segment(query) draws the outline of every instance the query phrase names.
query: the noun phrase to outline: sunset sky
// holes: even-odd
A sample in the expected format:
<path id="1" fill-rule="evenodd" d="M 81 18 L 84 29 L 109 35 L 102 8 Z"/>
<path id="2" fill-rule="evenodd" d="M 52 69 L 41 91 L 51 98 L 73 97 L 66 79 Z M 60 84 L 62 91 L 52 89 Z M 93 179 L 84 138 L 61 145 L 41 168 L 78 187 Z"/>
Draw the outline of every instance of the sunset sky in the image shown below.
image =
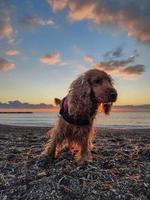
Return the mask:
<path id="1" fill-rule="evenodd" d="M 117 105 L 127 105 L 150 104 L 150 4 L 150 0 L 77 0 L 0 0 L 0 102 L 6 102 L 16 100 L 23 102 L 36 103 L 53 103 L 54 96 L 61 98 L 66 95 L 70 83 L 79 75 L 85 71 L 92 68 L 96 68 L 107 71 L 114 78 L 114 82 L 119 94 Z"/>

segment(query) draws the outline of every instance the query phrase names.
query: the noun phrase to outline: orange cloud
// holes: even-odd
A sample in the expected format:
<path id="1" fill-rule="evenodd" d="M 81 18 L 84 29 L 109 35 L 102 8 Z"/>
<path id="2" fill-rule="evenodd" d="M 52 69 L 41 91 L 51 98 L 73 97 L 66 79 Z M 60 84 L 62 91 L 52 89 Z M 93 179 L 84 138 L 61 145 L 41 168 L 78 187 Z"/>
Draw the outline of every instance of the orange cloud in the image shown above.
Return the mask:
<path id="1" fill-rule="evenodd" d="M 47 0 L 48 3 L 51 7 L 54 12 L 56 11 L 63 10 L 66 6 L 69 0 Z"/>
<path id="2" fill-rule="evenodd" d="M 5 55 L 10 56 L 14 56 L 19 54 L 19 51 L 18 51 L 14 49 L 10 49 L 10 50 L 5 51 Z"/>
<path id="3" fill-rule="evenodd" d="M 2 58 L 0 58 L 0 71 L 7 71 L 11 70 L 15 67 L 15 63 L 14 63 L 10 61 L 8 61 Z"/>
<path id="4" fill-rule="evenodd" d="M 10 11 L 6 9 L 4 9 L 2 10 L 1 8 L 0 13 L 0 38 L 3 38 L 1 39 L 5 38 L 9 40 L 10 41 L 14 40 L 13 39 L 13 28 L 11 24 Z"/>
<path id="5" fill-rule="evenodd" d="M 125 1 L 115 0 L 108 1 L 104 0 L 68 0 L 70 1 L 65 0 L 61 1 L 62 0 L 48 0 L 49 3 L 52 8 L 53 11 L 57 11 L 66 8 L 68 9 L 68 18 L 72 21 L 90 20 L 91 21 L 98 25 L 100 25 L 104 23 L 106 24 L 110 24 L 116 25 L 120 27 L 127 32 L 129 36 L 132 36 L 138 39 L 139 41 L 144 42 L 150 42 L 150 28 L 149 24 L 150 14 L 150 1 L 146 0 L 141 1 L 133 0 L 132 1 L 128 0 Z"/>
<path id="6" fill-rule="evenodd" d="M 95 58 L 94 57 L 90 55 L 86 55 L 85 57 L 84 55 L 84 61 L 88 63 L 93 64 L 95 62 Z"/>
<path id="7" fill-rule="evenodd" d="M 75 1 L 70 1 L 69 8 L 69 12 L 68 16 L 71 21 L 80 21 L 86 19 L 91 19 L 91 21 L 94 17 L 94 13 L 95 5 L 92 1 L 88 1 L 84 3 L 80 3 L 83 5 L 79 6 L 79 4 Z"/>
<path id="8" fill-rule="evenodd" d="M 60 62 L 60 54 L 58 52 L 54 52 L 56 53 L 49 54 L 41 57 L 40 60 L 42 62 L 46 64 L 51 65 L 56 64 Z"/>

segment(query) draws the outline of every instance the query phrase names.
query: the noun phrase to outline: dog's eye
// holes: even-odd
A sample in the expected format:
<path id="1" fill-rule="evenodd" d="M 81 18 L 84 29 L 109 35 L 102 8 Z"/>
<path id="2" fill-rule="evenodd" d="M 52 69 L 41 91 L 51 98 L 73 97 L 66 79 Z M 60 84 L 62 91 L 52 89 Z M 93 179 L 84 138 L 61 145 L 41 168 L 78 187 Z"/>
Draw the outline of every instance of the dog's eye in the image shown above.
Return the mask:
<path id="1" fill-rule="evenodd" d="M 102 84 L 102 80 L 100 79 L 96 79 L 94 82 L 94 84 Z"/>

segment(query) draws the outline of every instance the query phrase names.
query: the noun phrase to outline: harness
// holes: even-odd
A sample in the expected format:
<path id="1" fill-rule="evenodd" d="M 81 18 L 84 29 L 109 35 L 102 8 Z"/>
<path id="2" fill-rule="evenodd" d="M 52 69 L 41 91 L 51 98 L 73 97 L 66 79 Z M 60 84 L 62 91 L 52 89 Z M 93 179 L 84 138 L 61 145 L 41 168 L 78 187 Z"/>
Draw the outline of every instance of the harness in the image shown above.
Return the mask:
<path id="1" fill-rule="evenodd" d="M 68 112 L 68 102 L 67 97 L 64 97 L 61 102 L 59 114 L 63 117 L 64 121 L 65 120 L 69 123 L 74 125 L 83 126 L 88 125 L 90 122 L 89 118 L 87 116 L 83 117 L 80 117 L 80 116 L 76 119 L 72 117 L 74 116 L 70 116 Z"/>
<path id="2" fill-rule="evenodd" d="M 60 105 L 60 109 L 59 113 L 63 118 L 65 120 L 69 123 L 75 125 L 82 126 L 89 125 L 91 121 L 91 120 L 96 113 L 98 106 L 98 102 L 97 102 L 93 91 L 91 87 L 91 91 L 90 98 L 92 102 L 92 109 L 90 114 L 90 118 L 88 115 L 83 117 L 84 116 L 78 116 L 78 118 L 74 118 L 74 117 L 69 115 L 68 110 L 68 101 L 67 96 L 63 98 Z M 89 84 L 91 85 L 90 81 Z"/>

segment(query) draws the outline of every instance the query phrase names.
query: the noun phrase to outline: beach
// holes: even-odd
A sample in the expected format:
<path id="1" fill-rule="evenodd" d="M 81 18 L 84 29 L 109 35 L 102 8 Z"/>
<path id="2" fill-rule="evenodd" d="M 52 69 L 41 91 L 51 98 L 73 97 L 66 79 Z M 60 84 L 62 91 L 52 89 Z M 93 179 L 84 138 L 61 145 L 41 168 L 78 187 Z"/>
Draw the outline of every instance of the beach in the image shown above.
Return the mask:
<path id="1" fill-rule="evenodd" d="M 149 199 L 150 193 L 150 129 L 121 129 L 99 128 L 96 129 L 97 134 L 94 143 L 94 148 L 92 152 L 93 156 L 93 162 L 83 166 L 78 165 L 75 161 L 71 153 L 66 150 L 63 151 L 60 157 L 48 163 L 39 162 L 38 157 L 42 151 L 42 147 L 47 140 L 47 131 L 51 128 L 47 127 L 28 127 L 18 126 L 0 125 L 0 199 L 5 200 L 11 199 L 42 200 L 50 199 L 71 200 L 75 199 L 90 200 L 104 200 L 127 199 L 144 200 Z"/>

